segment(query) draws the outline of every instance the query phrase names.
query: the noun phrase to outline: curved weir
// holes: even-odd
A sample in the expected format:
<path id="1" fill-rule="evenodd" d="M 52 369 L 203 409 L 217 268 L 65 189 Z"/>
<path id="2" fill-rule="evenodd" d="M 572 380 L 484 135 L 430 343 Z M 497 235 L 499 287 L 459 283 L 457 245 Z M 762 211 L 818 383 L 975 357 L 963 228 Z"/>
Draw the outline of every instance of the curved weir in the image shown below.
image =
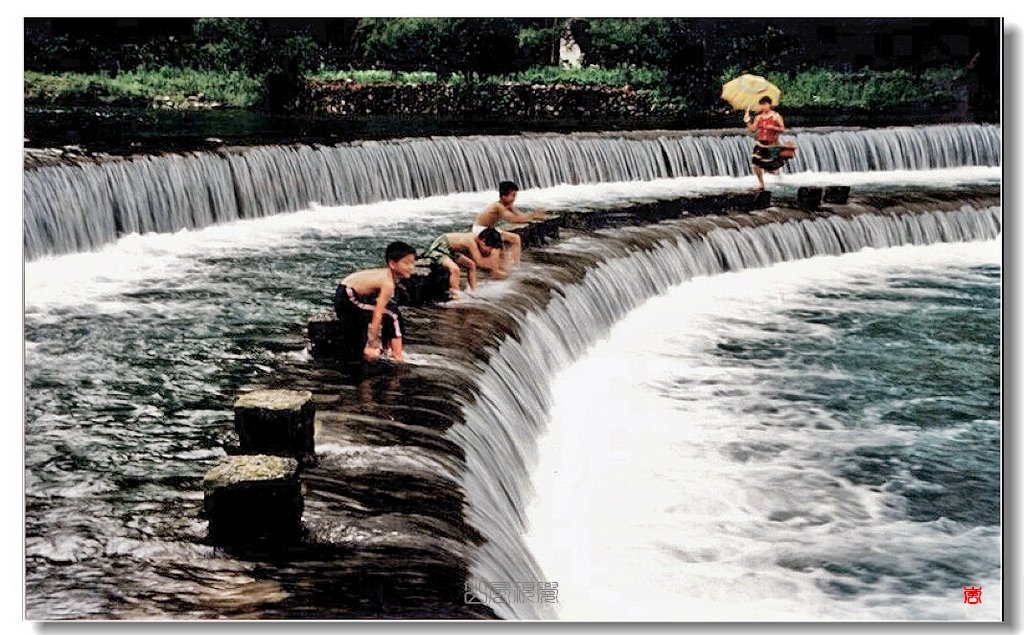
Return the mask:
<path id="1" fill-rule="evenodd" d="M 308 551 L 319 555 L 268 575 L 289 588 L 289 601 L 266 612 L 273 615 L 375 616 L 496 617 L 508 619 L 552 618 L 555 614 L 537 602 L 465 604 L 462 585 L 547 580 L 524 542 L 526 506 L 531 497 L 530 473 L 537 456 L 536 439 L 546 426 L 552 375 L 575 360 L 628 311 L 679 283 L 692 278 L 823 255 L 837 255 L 870 248 L 995 239 L 1002 230 L 998 188 L 983 187 L 962 196 L 910 194 L 864 197 L 820 214 L 787 209 L 686 219 L 589 233 L 566 232 L 566 240 L 527 253 L 526 265 L 499 297 L 460 303 L 458 308 L 409 309 L 409 350 L 415 351 L 414 363 L 400 376 L 374 377 L 353 385 L 336 372 L 302 363 L 284 365 L 269 384 L 313 390 L 318 403 L 317 447 L 322 461 L 306 475 Z"/>
<path id="2" fill-rule="evenodd" d="M 95 250 L 127 234 L 166 233 L 305 209 L 312 204 L 348 205 L 495 189 L 496 183 L 513 175 L 522 188 L 550 187 L 554 185 L 640 181 L 692 176 L 739 176 L 749 174 L 750 139 L 744 135 L 718 131 L 692 132 L 663 131 L 657 132 L 448 137 L 363 142 L 333 146 L 276 146 L 226 149 L 222 151 L 62 163 L 27 169 L 24 176 L 24 249 L 27 260 L 53 255 Z M 787 169 L 792 173 L 907 170 L 1000 165 L 1001 132 L 998 126 L 965 124 L 878 129 L 806 129 L 793 132 L 799 151 Z"/>
<path id="3" fill-rule="evenodd" d="M 466 450 L 467 468 L 463 483 L 468 499 L 467 520 L 487 538 L 471 571 L 479 581 L 546 580 L 522 542 L 525 525 L 524 511 L 529 498 L 529 472 L 536 459 L 535 439 L 545 424 L 550 399 L 549 384 L 554 374 L 574 360 L 628 311 L 679 282 L 696 277 L 822 255 L 837 255 L 862 249 L 996 238 L 1001 227 L 997 207 L 967 207 L 954 211 L 885 216 L 866 214 L 791 222 L 784 215 L 715 220 L 690 226 L 623 231 L 616 239 L 621 256 L 595 263 L 578 284 L 556 287 L 547 306 L 524 317 L 519 339 L 509 338 L 497 350 L 480 380 L 480 398 L 467 409 L 465 426 L 455 426 L 450 433 Z M 519 619 L 551 616 L 532 612 L 536 604 L 495 605 L 498 616 Z"/>

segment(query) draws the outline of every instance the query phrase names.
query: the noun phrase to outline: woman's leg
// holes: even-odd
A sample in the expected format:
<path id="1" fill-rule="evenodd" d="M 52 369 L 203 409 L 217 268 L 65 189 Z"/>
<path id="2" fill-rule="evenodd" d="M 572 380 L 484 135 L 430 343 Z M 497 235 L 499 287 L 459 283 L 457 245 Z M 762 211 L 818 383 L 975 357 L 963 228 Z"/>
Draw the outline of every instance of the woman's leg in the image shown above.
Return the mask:
<path id="1" fill-rule="evenodd" d="M 758 186 L 754 191 L 763 191 L 765 188 L 763 173 L 763 169 L 755 165 L 752 165 L 753 171 L 758 181 Z"/>

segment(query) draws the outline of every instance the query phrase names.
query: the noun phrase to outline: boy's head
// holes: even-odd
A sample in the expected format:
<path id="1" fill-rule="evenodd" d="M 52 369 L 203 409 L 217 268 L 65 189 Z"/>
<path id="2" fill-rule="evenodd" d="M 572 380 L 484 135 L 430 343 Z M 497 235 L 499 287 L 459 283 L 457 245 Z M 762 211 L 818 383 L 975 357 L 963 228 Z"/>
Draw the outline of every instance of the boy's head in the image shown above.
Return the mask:
<path id="1" fill-rule="evenodd" d="M 772 98 L 766 95 L 766 96 L 761 97 L 759 101 L 758 100 L 759 109 L 762 113 L 772 109 L 773 103 Z"/>
<path id="2" fill-rule="evenodd" d="M 410 276 L 415 267 L 416 253 L 415 249 L 406 243 L 401 241 L 396 241 L 391 243 L 386 247 L 385 254 L 386 262 L 388 267 L 397 277 L 406 278 Z"/>
<path id="3" fill-rule="evenodd" d="M 511 204 L 515 199 L 519 188 L 514 182 L 508 181 L 502 181 L 499 185 L 499 196 L 502 202 L 506 204 Z"/>
<path id="4" fill-rule="evenodd" d="M 486 257 L 490 255 L 492 249 L 500 249 L 503 245 L 502 239 L 500 233 L 495 228 L 491 227 L 483 230 L 476 237 L 478 247 L 482 256 Z"/>

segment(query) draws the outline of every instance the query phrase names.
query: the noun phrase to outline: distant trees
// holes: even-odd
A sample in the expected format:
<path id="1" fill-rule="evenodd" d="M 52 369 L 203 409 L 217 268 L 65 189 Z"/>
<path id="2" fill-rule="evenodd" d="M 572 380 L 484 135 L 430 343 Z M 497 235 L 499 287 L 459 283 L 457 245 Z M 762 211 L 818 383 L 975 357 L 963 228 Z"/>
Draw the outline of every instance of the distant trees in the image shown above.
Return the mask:
<path id="1" fill-rule="evenodd" d="M 263 93 L 261 101 L 272 111 L 281 112 L 295 108 L 302 91 L 305 73 L 314 67 L 317 45 L 311 37 L 300 32 L 273 33 L 268 19 L 242 18 L 199 18 L 193 26 L 194 67 L 201 69 L 227 72 L 237 70 L 263 77 Z"/>
<path id="2" fill-rule="evenodd" d="M 353 36 L 353 46 L 356 59 L 361 59 L 365 68 L 384 68 L 398 70 L 438 70 L 451 38 L 452 20 L 445 18 L 366 18 L 359 21 Z"/>
<path id="3" fill-rule="evenodd" d="M 505 75 L 528 69 L 547 71 L 559 61 L 559 37 L 569 31 L 582 51 L 584 65 L 619 70 L 617 77 L 660 77 L 658 91 L 692 105 L 714 105 L 722 76 L 743 72 L 790 73 L 811 69 L 850 71 L 908 69 L 918 72 L 947 65 L 964 68 L 972 58 L 981 60 L 974 72 L 992 95 L 998 95 L 1000 26 L 998 20 L 978 18 L 851 19 L 625 18 L 545 18 L 196 18 L 30 18 L 25 20 L 25 70 L 122 73 L 130 70 L 169 67 L 245 73 L 264 82 L 268 103 L 288 104 L 308 71 L 358 69 L 437 72 L 441 79 L 458 74 L 471 83 L 491 75 Z"/>
<path id="4" fill-rule="evenodd" d="M 469 78 L 480 75 L 492 75 L 512 72 L 522 67 L 519 39 L 520 26 L 515 20 L 506 18 L 373 18 L 360 21 L 355 34 L 355 49 L 367 67 L 399 70 L 433 70 L 443 76 L 459 72 Z"/>

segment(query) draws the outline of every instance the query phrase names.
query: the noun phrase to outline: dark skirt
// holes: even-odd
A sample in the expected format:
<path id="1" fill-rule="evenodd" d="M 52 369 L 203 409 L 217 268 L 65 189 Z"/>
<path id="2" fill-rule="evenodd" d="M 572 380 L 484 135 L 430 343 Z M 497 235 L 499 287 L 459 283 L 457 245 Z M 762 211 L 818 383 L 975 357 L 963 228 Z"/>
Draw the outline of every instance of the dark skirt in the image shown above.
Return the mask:
<path id="1" fill-rule="evenodd" d="M 773 172 L 780 169 L 786 164 L 786 160 L 780 157 L 780 153 L 784 146 L 780 145 L 772 146 L 765 146 L 758 144 L 754 147 L 751 157 L 751 161 L 753 166 L 761 168 L 768 172 Z"/>

